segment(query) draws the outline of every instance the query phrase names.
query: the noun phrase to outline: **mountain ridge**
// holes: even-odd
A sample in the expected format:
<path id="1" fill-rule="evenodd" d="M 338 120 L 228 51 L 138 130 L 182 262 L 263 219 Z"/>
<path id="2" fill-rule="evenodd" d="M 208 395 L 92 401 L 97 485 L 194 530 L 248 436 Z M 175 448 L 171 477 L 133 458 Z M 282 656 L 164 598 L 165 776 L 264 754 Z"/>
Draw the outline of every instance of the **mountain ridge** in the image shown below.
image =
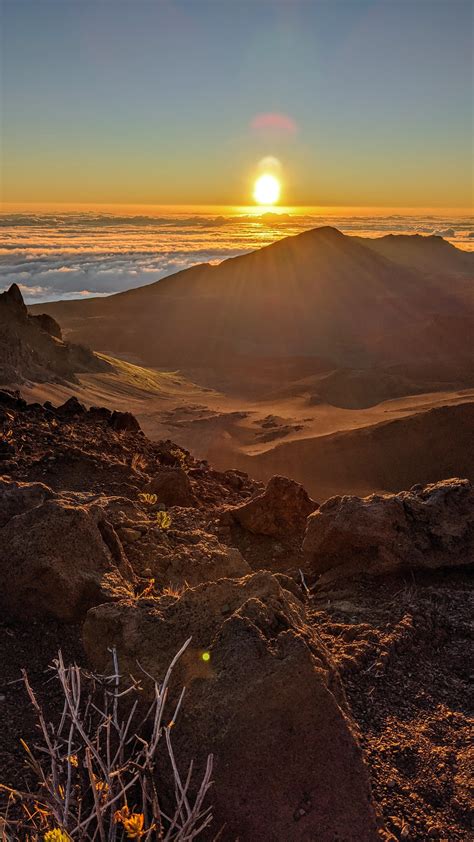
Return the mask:
<path id="1" fill-rule="evenodd" d="M 372 238 L 354 237 L 357 241 L 371 249 L 375 252 L 399 264 L 415 267 L 421 271 L 448 272 L 456 272 L 469 275 L 474 274 L 474 253 L 461 250 L 440 235 L 402 234 L 389 234 Z"/>
<path id="2" fill-rule="evenodd" d="M 264 358 L 325 358 L 329 367 L 361 368 L 409 364 L 416 349 L 416 358 L 434 366 L 458 367 L 460 350 L 441 339 L 447 332 L 464 337 L 474 325 L 474 286 L 465 276 L 433 274 L 398 265 L 369 246 L 330 227 L 322 227 L 280 240 L 261 249 L 223 261 L 219 265 L 200 264 L 145 286 L 102 298 L 40 305 L 45 312 L 60 319 L 69 337 L 93 345 L 98 351 L 150 366 L 179 367 L 192 374 L 199 369 L 213 370 L 217 376 L 246 359 L 258 370 Z M 466 384 L 474 349 L 469 342 L 461 367 Z"/>

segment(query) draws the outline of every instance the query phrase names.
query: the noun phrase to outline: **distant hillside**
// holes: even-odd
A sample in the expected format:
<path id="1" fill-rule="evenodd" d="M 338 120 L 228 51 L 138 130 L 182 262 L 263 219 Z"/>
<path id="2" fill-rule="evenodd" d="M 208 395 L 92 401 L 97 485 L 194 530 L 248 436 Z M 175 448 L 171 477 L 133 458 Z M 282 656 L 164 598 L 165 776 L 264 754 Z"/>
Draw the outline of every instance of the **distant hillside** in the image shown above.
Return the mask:
<path id="1" fill-rule="evenodd" d="M 101 371 L 108 367 L 106 363 L 84 346 L 76 345 L 63 341 L 60 327 L 52 317 L 46 314 L 29 315 L 18 286 L 14 283 L 8 290 L 0 295 L 0 384 L 20 383 L 26 380 L 43 381 L 75 381 L 75 373 Z"/>
<path id="2" fill-rule="evenodd" d="M 354 237 L 359 243 L 369 248 L 378 254 L 400 265 L 417 269 L 424 272 L 467 275 L 472 279 L 474 275 L 474 252 L 468 252 L 458 249 L 440 236 L 414 235 L 398 235 L 391 234 L 380 237 L 370 238 Z"/>
<path id="3" fill-rule="evenodd" d="M 289 475 L 304 485 L 315 499 L 325 499 L 336 494 L 368 494 L 375 490 L 398 491 L 418 483 L 430 483 L 456 475 L 474 480 L 474 402 L 450 406 L 444 406 L 410 416 L 353 430 L 280 444 L 255 457 L 240 455 L 235 466 L 249 472 L 258 479 L 276 474 Z"/>
<path id="4" fill-rule="evenodd" d="M 203 264 L 164 278 L 157 283 L 106 298 L 61 302 L 40 306 L 60 321 L 70 338 L 91 344 L 96 350 L 146 365 L 211 371 L 218 377 L 243 363 L 257 376 L 263 360 L 317 359 L 326 361 L 326 369 L 355 368 L 416 364 L 456 373 L 463 382 L 472 377 L 474 322 L 473 286 L 464 276 L 431 274 L 401 265 L 374 251 L 370 241 L 345 236 L 336 229 L 323 227 L 284 239 L 258 251 L 214 265 Z M 405 252 L 405 238 L 398 246 Z M 433 372 L 428 369 L 428 378 L 433 381 Z"/>

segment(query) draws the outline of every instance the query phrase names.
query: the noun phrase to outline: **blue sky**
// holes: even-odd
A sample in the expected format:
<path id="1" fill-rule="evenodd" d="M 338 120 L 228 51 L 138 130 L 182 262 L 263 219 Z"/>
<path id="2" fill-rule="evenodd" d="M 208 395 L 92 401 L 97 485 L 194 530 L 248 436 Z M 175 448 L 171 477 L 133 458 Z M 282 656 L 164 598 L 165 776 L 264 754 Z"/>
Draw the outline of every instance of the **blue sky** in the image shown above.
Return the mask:
<path id="1" fill-rule="evenodd" d="M 3 0 L 1 7 L 2 89 L 1 93 L 2 189 L 4 202 L 247 204 L 260 159 L 271 154 L 281 161 L 284 204 L 385 206 L 462 207 L 472 203 L 472 3 L 461 0 L 226 0 Z M 292 131 L 276 126 L 260 130 L 251 127 L 256 116 L 269 113 L 288 117 Z"/>

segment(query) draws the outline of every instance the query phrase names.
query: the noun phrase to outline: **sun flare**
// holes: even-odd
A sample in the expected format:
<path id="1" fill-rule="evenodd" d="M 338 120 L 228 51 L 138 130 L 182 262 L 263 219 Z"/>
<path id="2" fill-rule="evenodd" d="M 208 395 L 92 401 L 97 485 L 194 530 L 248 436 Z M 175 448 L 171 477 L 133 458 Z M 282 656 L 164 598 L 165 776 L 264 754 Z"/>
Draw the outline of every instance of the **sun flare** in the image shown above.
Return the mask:
<path id="1" fill-rule="evenodd" d="M 253 195 L 256 202 L 261 205 L 273 205 L 279 200 L 281 186 L 279 180 L 273 174 L 266 173 L 258 177 L 255 183 Z"/>

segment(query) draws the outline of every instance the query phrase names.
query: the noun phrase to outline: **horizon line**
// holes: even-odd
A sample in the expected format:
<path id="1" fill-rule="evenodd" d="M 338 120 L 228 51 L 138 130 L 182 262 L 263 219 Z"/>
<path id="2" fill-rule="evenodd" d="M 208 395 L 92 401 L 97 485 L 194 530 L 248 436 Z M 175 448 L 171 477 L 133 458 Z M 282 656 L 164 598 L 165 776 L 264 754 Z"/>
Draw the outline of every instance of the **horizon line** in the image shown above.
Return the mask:
<path id="1" fill-rule="evenodd" d="M 377 212 L 389 213 L 396 212 L 401 215 L 418 215 L 423 216 L 429 213 L 433 215 L 448 215 L 456 213 L 474 214 L 474 206 L 418 205 L 273 205 L 268 206 L 228 204 L 196 203 L 178 204 L 162 203 L 102 202 L 0 202 L 0 214 L 21 213 L 33 210 L 44 213 L 57 211 L 70 212 L 78 211 L 87 212 L 100 211 L 107 213 L 106 209 L 135 211 L 168 210 L 176 213 L 190 211 L 205 213 L 221 209 L 233 214 L 244 213 L 256 216 L 269 213 L 277 215 L 290 214 L 300 215 L 304 212 L 316 215 L 336 215 L 340 214 L 351 215 L 357 212 L 366 215 Z"/>

